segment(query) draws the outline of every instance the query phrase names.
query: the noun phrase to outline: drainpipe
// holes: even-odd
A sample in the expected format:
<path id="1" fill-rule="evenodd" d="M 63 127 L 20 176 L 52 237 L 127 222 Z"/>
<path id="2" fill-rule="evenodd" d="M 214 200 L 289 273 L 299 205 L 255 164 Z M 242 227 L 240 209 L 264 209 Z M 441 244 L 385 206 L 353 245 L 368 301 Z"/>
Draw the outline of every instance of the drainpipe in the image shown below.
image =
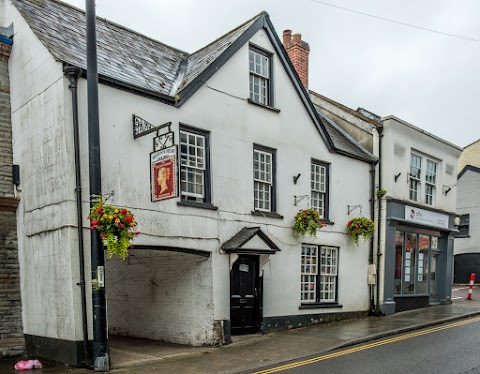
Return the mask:
<path id="1" fill-rule="evenodd" d="M 377 225 L 378 229 L 377 240 L 377 255 L 376 278 L 376 296 L 377 294 L 375 311 L 376 315 L 380 315 L 379 296 L 380 286 L 379 282 L 380 276 L 380 258 L 382 255 L 380 249 L 382 222 L 381 218 L 382 202 L 382 196 L 378 196 L 378 220 Z M 378 170 L 379 168 L 378 176 L 379 184 L 378 189 L 382 191 L 382 146 L 383 130 L 383 126 L 378 127 L 379 143 L 379 153 Z"/>
<path id="2" fill-rule="evenodd" d="M 96 29 L 95 0 L 86 0 L 86 30 L 87 36 L 86 40 L 87 60 L 87 88 L 88 110 L 89 176 L 89 185 L 90 205 L 94 204 L 94 199 L 101 197 L 100 133 L 99 124 L 98 83 L 97 54 Z M 98 230 L 91 230 L 91 265 L 92 287 L 93 321 L 93 370 L 98 371 L 109 371 L 108 339 L 105 288 L 104 266 L 105 262 L 103 246 L 99 235 Z"/>
<path id="3" fill-rule="evenodd" d="M 83 216 L 81 194 L 82 190 L 81 177 L 80 148 L 79 143 L 79 131 L 78 108 L 78 96 L 77 92 L 78 84 L 78 80 L 81 74 L 81 69 L 71 66 L 66 66 L 64 69 L 64 73 L 70 81 L 70 88 L 72 92 L 72 102 L 73 122 L 75 167 L 76 177 L 76 186 L 75 190 L 76 194 L 77 214 L 77 226 L 80 281 L 76 284 L 81 287 L 81 298 L 82 320 L 83 334 L 84 366 L 89 366 L 88 347 L 88 330 L 86 304 L 85 274 L 84 263 L 84 245 L 82 221 Z"/>
<path id="4" fill-rule="evenodd" d="M 372 163 L 371 165 L 370 178 L 371 176 L 370 183 L 371 195 L 370 202 L 372 218 L 374 218 L 375 202 L 375 169 L 376 163 Z M 375 314 L 375 298 L 373 290 L 374 290 L 373 285 L 369 286 L 370 294 L 370 315 Z M 370 242 L 369 264 L 374 264 L 374 241 L 373 238 Z"/>

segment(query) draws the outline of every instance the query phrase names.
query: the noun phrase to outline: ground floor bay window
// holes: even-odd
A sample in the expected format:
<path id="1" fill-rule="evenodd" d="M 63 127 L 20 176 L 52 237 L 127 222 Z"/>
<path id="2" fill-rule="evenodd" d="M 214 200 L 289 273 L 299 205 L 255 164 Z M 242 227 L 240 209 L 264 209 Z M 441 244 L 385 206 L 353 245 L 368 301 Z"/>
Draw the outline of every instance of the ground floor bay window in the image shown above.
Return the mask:
<path id="1" fill-rule="evenodd" d="M 424 235 L 417 233 L 397 230 L 395 234 L 395 264 L 394 295 L 428 295 L 432 299 L 438 297 L 437 277 L 438 259 L 439 255 L 438 246 L 438 236 Z"/>
<path id="2" fill-rule="evenodd" d="M 301 260 L 301 276 L 300 293 L 302 305 L 318 304 L 325 303 L 336 303 L 338 299 L 338 284 L 337 280 L 338 276 L 338 248 L 333 247 L 310 245 L 302 245 Z"/>

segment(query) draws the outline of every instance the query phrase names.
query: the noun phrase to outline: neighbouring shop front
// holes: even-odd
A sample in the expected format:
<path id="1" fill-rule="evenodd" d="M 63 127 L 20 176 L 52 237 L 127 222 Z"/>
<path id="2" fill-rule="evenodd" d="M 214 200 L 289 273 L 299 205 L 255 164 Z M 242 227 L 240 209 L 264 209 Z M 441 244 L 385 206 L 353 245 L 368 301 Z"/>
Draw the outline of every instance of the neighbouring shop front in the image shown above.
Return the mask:
<path id="1" fill-rule="evenodd" d="M 455 215 L 450 213 L 422 208 L 392 200 L 387 202 L 387 211 L 384 261 L 385 265 L 384 300 L 383 310 L 386 315 L 401 311 L 419 308 L 434 304 L 446 304 L 451 302 L 451 291 L 453 267 L 453 234 L 456 230 L 453 224 Z"/>

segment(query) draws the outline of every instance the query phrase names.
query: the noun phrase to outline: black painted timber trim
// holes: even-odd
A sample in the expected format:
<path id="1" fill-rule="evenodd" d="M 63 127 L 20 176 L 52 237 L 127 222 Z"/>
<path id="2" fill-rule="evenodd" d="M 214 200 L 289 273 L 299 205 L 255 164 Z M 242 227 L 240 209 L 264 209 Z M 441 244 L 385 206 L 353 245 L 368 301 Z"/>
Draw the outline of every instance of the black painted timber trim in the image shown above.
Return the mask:
<path id="1" fill-rule="evenodd" d="M 84 355 L 83 352 L 83 341 L 74 341 L 24 334 L 26 353 L 28 357 L 45 358 L 77 367 L 85 367 L 87 363 L 83 362 Z M 93 345 L 93 341 L 89 341 L 89 349 L 91 350 Z"/>
<path id="2" fill-rule="evenodd" d="M 312 325 L 356 318 L 362 318 L 368 315 L 367 311 L 363 312 L 343 312 L 321 313 L 299 315 L 268 317 L 263 317 L 263 332 L 271 332 Z"/>
<path id="3" fill-rule="evenodd" d="M 199 250 L 188 248 L 169 246 L 147 245 L 135 245 L 133 249 L 152 250 L 169 251 L 173 252 L 177 252 L 196 255 L 204 257 L 210 257 L 211 253 L 207 251 Z"/>

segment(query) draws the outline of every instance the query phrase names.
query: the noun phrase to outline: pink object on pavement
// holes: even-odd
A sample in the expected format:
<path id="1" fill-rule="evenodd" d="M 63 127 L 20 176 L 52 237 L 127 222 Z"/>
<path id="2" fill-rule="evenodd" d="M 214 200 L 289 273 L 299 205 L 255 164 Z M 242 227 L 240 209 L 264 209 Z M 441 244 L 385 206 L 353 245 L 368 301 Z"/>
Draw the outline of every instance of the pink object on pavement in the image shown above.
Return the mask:
<path id="1" fill-rule="evenodd" d="M 35 359 L 33 360 L 23 361 L 23 360 L 16 363 L 14 367 L 16 371 L 17 370 L 22 370 L 41 369 L 42 367 L 42 365 L 39 360 Z"/>

